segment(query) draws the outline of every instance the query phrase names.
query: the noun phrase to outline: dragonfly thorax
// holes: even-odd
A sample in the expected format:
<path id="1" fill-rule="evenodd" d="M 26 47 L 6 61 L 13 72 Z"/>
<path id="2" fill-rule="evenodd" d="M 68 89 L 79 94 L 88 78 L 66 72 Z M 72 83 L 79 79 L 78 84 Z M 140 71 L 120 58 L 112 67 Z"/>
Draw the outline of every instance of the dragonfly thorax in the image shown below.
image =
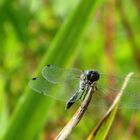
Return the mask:
<path id="1" fill-rule="evenodd" d="M 100 76 L 98 72 L 94 70 L 87 70 L 83 72 L 80 77 L 80 89 L 83 90 L 90 88 L 88 87 L 91 86 L 92 86 L 96 84 L 96 81 L 98 81 Z"/>

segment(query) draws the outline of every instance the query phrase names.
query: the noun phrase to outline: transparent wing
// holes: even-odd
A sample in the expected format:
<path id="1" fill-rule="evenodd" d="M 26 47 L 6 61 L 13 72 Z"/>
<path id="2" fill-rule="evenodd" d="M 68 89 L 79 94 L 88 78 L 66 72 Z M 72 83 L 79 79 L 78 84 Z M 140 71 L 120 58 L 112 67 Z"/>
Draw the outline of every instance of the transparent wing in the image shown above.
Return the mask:
<path id="1" fill-rule="evenodd" d="M 140 77 L 134 75 L 130 80 L 127 87 L 124 92 L 121 103 L 120 108 L 136 109 L 140 109 Z"/>
<path id="2" fill-rule="evenodd" d="M 79 79 L 82 72 L 81 70 L 77 69 L 66 69 L 58 67 L 54 65 L 49 65 L 45 66 L 42 70 L 42 74 L 44 78 L 50 82 L 55 83 L 64 83 L 68 81 L 74 80 L 78 80 Z"/>
<path id="3" fill-rule="evenodd" d="M 98 90 L 94 93 L 92 104 L 93 102 L 94 106 L 101 107 L 108 107 L 112 104 L 120 89 L 124 80 L 125 76 L 119 76 L 109 75 L 101 74 L 99 81 L 97 82 L 97 86 Z M 124 92 L 120 103 L 120 107 L 118 108 L 133 109 L 140 109 L 140 77 L 134 75 L 129 81 L 129 82 Z"/>
<path id="4" fill-rule="evenodd" d="M 62 84 L 63 83 L 53 84 L 55 83 L 51 83 L 47 80 L 43 78 L 45 77 L 40 76 L 42 77 L 33 78 L 33 79 L 29 81 L 29 87 L 35 91 L 36 92 L 42 94 L 46 96 L 49 96 L 57 100 L 60 100 L 66 102 L 64 101 L 68 101 L 69 98 L 76 92 L 77 92 L 79 85 L 79 80 L 68 81 Z"/>

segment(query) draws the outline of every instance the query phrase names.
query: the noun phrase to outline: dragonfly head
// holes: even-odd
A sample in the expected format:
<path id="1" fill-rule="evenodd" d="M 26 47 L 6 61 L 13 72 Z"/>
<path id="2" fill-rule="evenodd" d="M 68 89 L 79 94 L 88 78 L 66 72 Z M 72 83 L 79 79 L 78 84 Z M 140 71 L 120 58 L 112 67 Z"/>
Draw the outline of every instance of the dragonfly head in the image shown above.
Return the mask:
<path id="1" fill-rule="evenodd" d="M 99 80 L 100 76 L 98 72 L 94 70 L 90 70 L 86 71 L 86 76 L 87 80 L 88 80 L 92 83 Z"/>

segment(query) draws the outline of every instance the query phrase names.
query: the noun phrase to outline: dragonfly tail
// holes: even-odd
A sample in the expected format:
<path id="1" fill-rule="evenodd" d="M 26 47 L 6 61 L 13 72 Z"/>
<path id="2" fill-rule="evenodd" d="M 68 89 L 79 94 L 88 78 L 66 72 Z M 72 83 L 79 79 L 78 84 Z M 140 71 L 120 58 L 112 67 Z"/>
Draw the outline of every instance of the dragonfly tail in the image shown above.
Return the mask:
<path id="1" fill-rule="evenodd" d="M 66 105 L 66 109 L 68 109 L 76 102 L 73 102 L 69 101 Z"/>
<path id="2" fill-rule="evenodd" d="M 78 96 L 78 93 L 80 92 L 76 92 L 69 100 L 66 105 L 66 109 L 69 109 L 75 102 Z"/>

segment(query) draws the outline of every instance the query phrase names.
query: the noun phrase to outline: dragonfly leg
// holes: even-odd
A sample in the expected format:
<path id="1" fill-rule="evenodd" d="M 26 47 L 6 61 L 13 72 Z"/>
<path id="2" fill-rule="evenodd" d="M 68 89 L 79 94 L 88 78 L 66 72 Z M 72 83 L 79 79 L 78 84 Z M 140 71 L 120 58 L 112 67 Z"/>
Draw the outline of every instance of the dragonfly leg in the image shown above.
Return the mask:
<path id="1" fill-rule="evenodd" d="M 83 101 L 85 97 L 86 93 L 85 94 L 85 90 L 83 90 L 79 98 L 82 102 Z"/>
<path id="2" fill-rule="evenodd" d="M 84 89 L 82 93 L 81 94 L 81 95 L 79 99 L 83 101 L 84 100 L 86 95 L 88 91 L 88 87 L 85 91 Z M 95 86 L 93 92 L 95 90 L 96 91 L 97 90 L 97 86 Z"/>

